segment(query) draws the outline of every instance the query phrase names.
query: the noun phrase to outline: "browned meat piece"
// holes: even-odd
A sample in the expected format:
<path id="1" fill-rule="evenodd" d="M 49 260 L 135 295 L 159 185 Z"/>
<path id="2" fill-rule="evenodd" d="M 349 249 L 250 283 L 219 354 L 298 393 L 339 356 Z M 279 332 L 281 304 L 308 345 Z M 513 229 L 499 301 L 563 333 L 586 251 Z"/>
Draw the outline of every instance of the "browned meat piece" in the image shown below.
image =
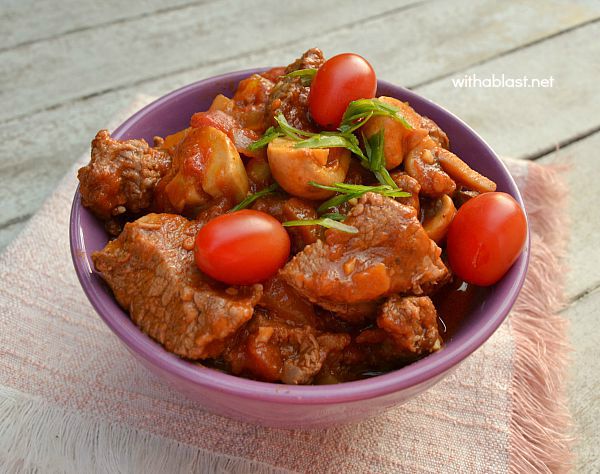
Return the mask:
<path id="1" fill-rule="evenodd" d="M 356 324 L 351 321 L 338 317 L 332 312 L 317 305 L 313 305 L 314 310 L 317 317 L 317 323 L 315 327 L 320 331 L 339 333 L 345 332 L 349 333 L 354 332 L 358 329 Z M 375 309 L 373 321 L 376 317 L 377 313 L 377 308 Z"/>
<path id="2" fill-rule="evenodd" d="M 263 295 L 258 305 L 268 310 L 270 314 L 274 315 L 279 319 L 292 326 L 307 326 L 316 327 L 319 322 L 316 317 L 313 305 L 299 294 L 279 276 L 276 276 L 271 279 L 263 283 Z"/>
<path id="3" fill-rule="evenodd" d="M 367 185 L 376 184 L 377 182 L 372 172 L 360 164 L 359 160 L 351 160 L 344 182 L 350 184 L 362 184 Z"/>
<path id="4" fill-rule="evenodd" d="M 257 199 L 251 208 L 268 213 L 281 222 L 293 220 L 298 220 L 317 219 L 318 215 L 313 205 L 309 201 L 293 197 L 288 199 L 282 195 L 270 195 Z M 292 254 L 302 250 L 305 246 L 315 242 L 323 237 L 323 231 L 321 227 L 317 226 L 300 226 L 288 228 L 292 243 Z"/>
<path id="5" fill-rule="evenodd" d="M 280 194 L 273 194 L 258 198 L 252 205 L 252 209 L 259 211 L 264 212 L 271 215 L 281 222 L 282 222 L 286 219 L 283 216 L 283 207 L 287 199 L 284 195 Z"/>
<path id="6" fill-rule="evenodd" d="M 279 67 L 275 67 L 268 70 L 260 74 L 262 77 L 274 83 L 280 78 L 280 76 L 284 75 L 286 67 L 281 66 Z"/>
<path id="7" fill-rule="evenodd" d="M 287 200 L 282 207 L 284 221 L 303 220 L 310 220 L 318 218 L 318 214 L 314 206 L 308 202 L 302 199 L 293 197 Z M 300 251 L 307 245 L 312 244 L 323 237 L 323 228 L 319 226 L 300 226 L 288 228 L 292 241 L 292 250 L 294 254 Z"/>
<path id="8" fill-rule="evenodd" d="M 89 209 L 99 218 L 103 220 L 108 220 L 125 213 L 137 213 L 150 207 L 154 190 L 158 182 L 167 172 L 171 164 L 170 156 L 166 151 L 152 148 L 145 140 L 129 140 L 121 141 L 113 139 L 107 130 L 100 130 L 92 142 L 91 159 L 90 163 L 79 170 L 78 174 L 82 204 Z"/>
<path id="9" fill-rule="evenodd" d="M 266 381 L 281 381 L 287 384 L 309 384 L 321 369 L 328 355 L 341 352 L 351 342 L 348 334 L 319 333 L 309 326 L 292 326 L 263 310 L 257 310 L 253 319 L 237 335 L 224 354 L 224 358 L 234 374 L 242 374 Z"/>
<path id="10" fill-rule="evenodd" d="M 200 272 L 195 265 L 192 251 L 194 239 L 199 223 L 191 222 L 180 216 L 167 214 L 149 214 L 127 225 L 119 237 L 111 242 L 102 250 L 92 255 L 94 265 L 111 288 L 119 304 L 129 312 L 132 321 L 151 337 L 163 345 L 169 351 L 190 359 L 200 359 L 219 356 L 224 347 L 225 340 L 231 336 L 252 317 L 254 308 L 261 296 L 262 286 L 256 285 L 251 287 L 227 288 L 211 280 Z"/>
<path id="11" fill-rule="evenodd" d="M 449 140 L 445 132 L 431 119 L 425 116 L 421 116 L 420 124 L 420 128 L 424 129 L 428 131 L 429 135 L 434 141 L 437 145 L 445 149 L 449 149 Z"/>
<path id="12" fill-rule="evenodd" d="M 319 302 L 319 306 L 332 312 L 337 317 L 352 325 L 359 325 L 369 321 L 374 320 L 377 314 L 378 305 L 379 301 L 371 301 L 355 303 L 336 303 L 323 300 Z"/>
<path id="13" fill-rule="evenodd" d="M 258 158 L 254 157 L 247 161 L 245 165 L 250 187 L 250 193 L 253 194 L 264 189 L 274 183 L 269 165 L 267 159 L 263 158 Z"/>
<path id="14" fill-rule="evenodd" d="M 268 72 L 264 75 L 254 74 L 240 82 L 232 100 L 233 105 L 232 110 L 232 114 L 238 121 L 243 128 L 252 130 L 262 135 L 269 125 L 267 114 L 267 106 L 270 94 L 276 82 L 268 79 Z M 283 72 L 280 68 L 276 68 L 279 73 Z"/>
<path id="15" fill-rule="evenodd" d="M 303 85 L 301 77 L 281 77 L 276 83 L 271 92 L 268 107 L 268 112 L 272 118 L 281 112 L 292 126 L 307 131 L 315 131 L 315 127 L 310 119 L 308 111 L 308 96 L 310 91 L 310 87 Z M 323 64 L 325 60 L 321 51 L 315 47 L 305 52 L 302 56 L 287 67 L 284 72 L 286 74 L 302 69 L 317 69 Z"/>
<path id="16" fill-rule="evenodd" d="M 389 335 L 394 343 L 395 350 L 400 354 L 407 355 L 419 355 L 433 352 L 441 349 L 442 343 L 438 330 L 436 309 L 429 297 L 403 297 L 395 295 L 388 299 L 380 309 L 376 324 Z"/>
<path id="17" fill-rule="evenodd" d="M 415 208 L 418 216 L 421 208 L 420 207 L 419 195 L 421 187 L 417 180 L 403 172 L 397 171 L 390 174 L 391 177 L 401 190 L 411 193 L 411 197 L 397 198 L 395 199 L 401 203 Z"/>
<path id="18" fill-rule="evenodd" d="M 371 376 L 397 369 L 423 356 L 442 348 L 442 342 L 438 332 L 436 311 L 429 297 L 404 297 L 393 295 L 380 309 L 376 327 L 363 330 L 341 353 L 335 353 L 326 360 L 323 368 L 315 379 L 315 383 L 336 383 L 364 378 L 366 375 Z"/>
<path id="19" fill-rule="evenodd" d="M 214 199 L 209 206 L 202 210 L 195 216 L 195 220 L 200 223 L 206 223 L 210 220 L 224 214 L 228 211 L 233 207 L 233 203 L 229 198 L 225 197 Z"/>
<path id="20" fill-rule="evenodd" d="M 319 69 L 325 61 L 324 55 L 320 49 L 316 48 L 311 48 L 303 53 L 301 57 L 297 59 L 285 68 L 284 74 L 288 74 L 295 71 L 303 69 Z"/>
<path id="21" fill-rule="evenodd" d="M 384 296 L 402 292 L 420 295 L 447 279 L 448 271 L 440 258 L 441 250 L 426 234 L 417 218 L 415 209 L 374 193 L 366 193 L 349 213 L 345 223 L 354 226 L 360 231 L 355 235 L 331 229 L 325 233 L 325 242 L 320 241 L 308 246 L 291 260 L 279 273 L 284 279 L 312 302 L 326 307 L 332 303 L 349 304 L 374 301 Z"/>

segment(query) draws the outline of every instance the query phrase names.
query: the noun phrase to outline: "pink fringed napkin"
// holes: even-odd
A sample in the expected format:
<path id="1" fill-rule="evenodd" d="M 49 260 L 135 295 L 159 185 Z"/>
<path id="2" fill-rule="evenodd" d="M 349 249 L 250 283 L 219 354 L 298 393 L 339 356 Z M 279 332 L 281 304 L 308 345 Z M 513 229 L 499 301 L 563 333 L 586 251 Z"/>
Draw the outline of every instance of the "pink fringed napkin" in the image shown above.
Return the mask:
<path id="1" fill-rule="evenodd" d="M 556 196 L 564 196 L 556 173 L 534 164 L 506 160 L 525 195 L 532 231 L 532 258 L 526 285 L 508 320 L 485 345 L 442 382 L 410 402 L 359 424 L 314 431 L 285 431 L 250 425 L 206 413 L 201 407 L 177 394 L 137 364 L 94 312 L 80 288 L 69 255 L 68 230 L 69 210 L 76 184 L 74 168 L 14 243 L 0 257 L 0 464 L 9 471 L 31 470 L 70 472 L 287 472 L 558 472 L 567 470 L 571 462 L 568 433 L 570 419 L 564 404 L 564 377 L 566 344 L 565 321 L 557 313 L 564 297 L 560 280 L 565 238 L 556 229 L 566 229 Z"/>

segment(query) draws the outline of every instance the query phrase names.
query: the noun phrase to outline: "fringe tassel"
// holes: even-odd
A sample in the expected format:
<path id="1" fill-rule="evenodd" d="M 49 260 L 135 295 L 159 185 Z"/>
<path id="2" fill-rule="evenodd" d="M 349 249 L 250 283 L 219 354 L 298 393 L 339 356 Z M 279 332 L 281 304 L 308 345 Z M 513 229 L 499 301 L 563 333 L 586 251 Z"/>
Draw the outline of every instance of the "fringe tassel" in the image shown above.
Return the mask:
<path id="1" fill-rule="evenodd" d="M 572 470 L 572 421 L 566 402 L 565 377 L 571 349 L 566 337 L 569 322 L 557 313 L 564 307 L 564 266 L 567 244 L 567 221 L 565 212 L 567 189 L 558 176 L 566 167 L 543 167 L 533 164 L 529 168 L 529 175 L 524 197 L 532 228 L 531 259 L 530 269 L 520 297 L 515 305 L 510 322 L 515 341 L 515 369 L 511 389 L 512 408 L 510 450 L 510 473 L 536 472 L 545 473 L 562 473 Z M 561 196 L 566 199 L 556 199 Z"/>
<path id="2" fill-rule="evenodd" d="M 20 420 L 17 427 L 0 425 L 0 471 L 7 473 L 35 472 L 50 473 L 76 472 L 81 473 L 95 472 L 104 473 L 173 473 L 177 472 L 222 473 L 245 473 L 272 474 L 289 472 L 258 462 L 203 450 L 122 425 L 84 417 L 74 412 L 67 411 L 10 389 L 2 388 L 0 392 L 0 419 Z"/>

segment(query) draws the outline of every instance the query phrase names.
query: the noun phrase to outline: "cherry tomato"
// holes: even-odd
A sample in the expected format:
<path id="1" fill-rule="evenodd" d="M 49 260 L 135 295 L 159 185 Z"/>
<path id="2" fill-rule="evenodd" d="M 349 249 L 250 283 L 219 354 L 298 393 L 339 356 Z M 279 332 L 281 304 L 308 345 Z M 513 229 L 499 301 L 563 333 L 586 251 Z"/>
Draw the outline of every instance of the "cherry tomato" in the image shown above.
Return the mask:
<path id="1" fill-rule="evenodd" d="M 362 57 L 356 54 L 346 53 L 332 57 L 320 67 L 312 81 L 309 97 L 309 110 L 314 121 L 323 127 L 332 130 L 338 127 L 345 111 L 350 102 L 358 99 L 374 97 L 377 89 L 377 81 L 375 73 L 371 65 Z"/>
<path id="2" fill-rule="evenodd" d="M 242 285 L 254 284 L 272 277 L 287 261 L 290 251 L 290 241 L 287 231 L 275 218 L 263 212 L 252 210 L 241 210 L 214 218 L 201 228 L 196 237 L 194 250 L 196 263 L 200 270 L 215 279 L 229 284 Z"/>
<path id="3" fill-rule="evenodd" d="M 512 196 L 501 192 L 482 193 L 468 201 L 459 209 L 450 226 L 447 236 L 447 250 L 450 266 L 459 277 L 474 285 L 487 286 L 496 283 L 510 268 L 521 252 L 525 244 L 527 233 L 527 224 L 524 212 Z"/>

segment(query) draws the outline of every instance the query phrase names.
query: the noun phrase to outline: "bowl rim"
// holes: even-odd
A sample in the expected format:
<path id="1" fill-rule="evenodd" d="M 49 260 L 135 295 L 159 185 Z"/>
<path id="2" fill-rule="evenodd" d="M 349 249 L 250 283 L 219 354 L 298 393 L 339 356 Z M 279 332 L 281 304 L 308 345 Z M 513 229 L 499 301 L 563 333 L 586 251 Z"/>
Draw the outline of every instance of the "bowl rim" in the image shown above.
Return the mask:
<path id="1" fill-rule="evenodd" d="M 166 351 L 163 347 L 141 331 L 130 319 L 117 317 L 114 313 L 114 308 L 108 306 L 107 295 L 89 276 L 93 273 L 87 258 L 81 258 L 81 251 L 86 252 L 83 233 L 80 225 L 82 209 L 78 185 L 74 196 L 70 215 L 69 234 L 71 254 L 76 273 L 84 292 L 98 314 L 130 351 L 140 356 L 149 364 L 188 382 L 215 391 L 251 400 L 285 404 L 323 405 L 364 400 L 379 397 L 411 388 L 435 379 L 456 366 L 481 346 L 496 330 L 506 318 L 517 297 L 525 279 L 530 256 L 530 238 L 529 225 L 524 249 L 510 271 L 517 274 L 506 292 L 507 296 L 493 314 L 460 344 L 455 344 L 395 371 L 367 379 L 330 385 L 287 385 L 251 380 L 194 364 Z M 155 100 L 132 115 L 114 130 L 113 135 L 118 138 L 141 117 L 150 113 L 175 97 L 208 83 L 231 81 L 269 68 L 251 68 L 227 73 L 200 80 L 177 89 Z M 524 202 L 516 183 L 503 162 L 486 142 L 462 120 L 441 106 L 407 89 L 379 79 L 378 87 L 383 86 L 399 90 L 408 100 L 415 99 L 439 110 L 466 130 L 479 145 L 486 149 L 507 176 L 510 191 L 525 212 Z"/>

